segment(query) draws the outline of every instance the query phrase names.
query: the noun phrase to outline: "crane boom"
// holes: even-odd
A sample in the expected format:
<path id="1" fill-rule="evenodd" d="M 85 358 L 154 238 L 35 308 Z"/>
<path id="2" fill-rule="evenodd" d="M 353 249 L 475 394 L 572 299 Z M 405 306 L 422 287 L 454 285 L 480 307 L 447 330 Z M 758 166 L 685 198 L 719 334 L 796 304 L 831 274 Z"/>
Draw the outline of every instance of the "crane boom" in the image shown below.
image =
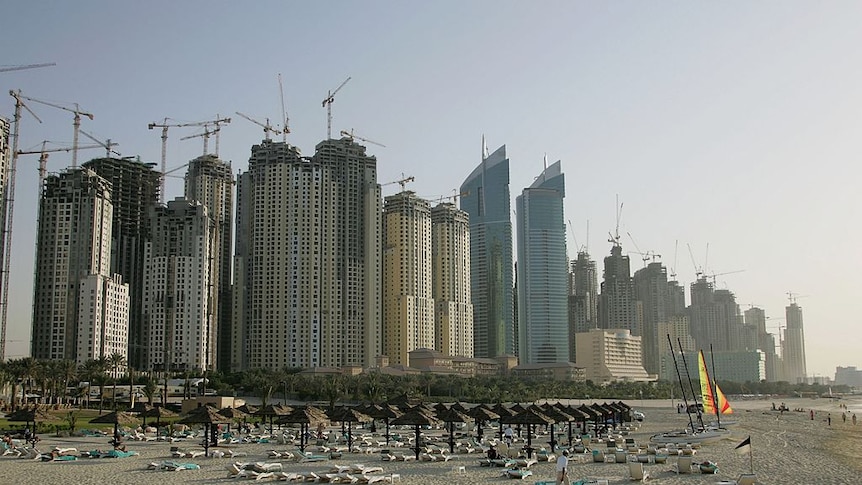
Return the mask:
<path id="1" fill-rule="evenodd" d="M 110 158 L 112 153 L 118 156 L 122 155 L 111 148 L 120 144 L 118 143 L 113 143 L 110 138 L 103 142 L 99 140 L 92 135 L 81 129 L 81 133 L 83 134 L 91 140 L 97 143 L 102 147 L 106 148 L 106 158 Z M 84 147 L 79 147 L 80 150 Z"/>
<path id="2" fill-rule="evenodd" d="M 94 115 L 90 113 L 81 110 L 78 104 L 74 102 L 74 109 L 66 106 L 59 105 L 54 103 L 36 99 L 22 95 L 19 89 L 18 96 L 19 96 L 30 101 L 70 112 L 74 114 L 73 123 L 73 139 L 72 162 L 72 168 L 77 167 L 77 152 L 78 142 L 81 120 L 81 115 L 85 116 L 92 120 L 94 119 Z"/>
<path id="3" fill-rule="evenodd" d="M 0 72 L 8 72 L 22 70 L 38 68 L 56 66 L 56 63 L 44 63 L 24 65 L 0 67 Z"/>
<path id="4" fill-rule="evenodd" d="M 266 122 L 262 123 L 255 119 L 245 114 L 240 112 L 236 112 L 236 114 L 247 120 L 260 126 L 264 129 L 265 139 L 270 140 L 269 132 L 271 132 L 277 135 L 282 134 L 283 132 L 271 126 L 269 118 L 266 118 Z"/>
<path id="5" fill-rule="evenodd" d="M 283 124 L 283 128 L 281 132 L 283 136 L 283 142 L 287 144 L 287 134 L 290 133 L 289 120 L 285 106 L 284 97 L 282 78 L 281 72 L 278 75 L 278 80 L 280 92 L 280 96 L 282 113 Z"/>
<path id="6" fill-rule="evenodd" d="M 385 148 L 386 146 L 378 142 L 373 141 L 359 136 L 354 134 L 352 129 L 350 132 L 345 130 L 341 130 L 341 135 L 350 138 L 351 140 L 355 138 L 362 141 L 380 146 Z"/>

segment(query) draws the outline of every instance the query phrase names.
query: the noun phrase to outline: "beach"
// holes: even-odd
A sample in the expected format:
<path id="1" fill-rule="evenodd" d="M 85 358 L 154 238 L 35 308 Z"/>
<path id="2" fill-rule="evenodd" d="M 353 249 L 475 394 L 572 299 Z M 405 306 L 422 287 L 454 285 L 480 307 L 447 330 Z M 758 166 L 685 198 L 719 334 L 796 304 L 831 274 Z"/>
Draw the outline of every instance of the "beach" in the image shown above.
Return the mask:
<path id="1" fill-rule="evenodd" d="M 772 411 L 772 401 L 759 400 L 732 402 L 735 413 L 727 418 L 736 421 L 729 436 L 716 442 L 703 444 L 692 459 L 696 462 L 708 460 L 718 464 L 718 472 L 713 475 L 702 474 L 678 475 L 672 470 L 676 457 L 671 456 L 665 464 L 645 464 L 650 482 L 673 484 L 714 484 L 724 480 L 734 480 L 752 466 L 760 484 L 862 484 L 862 421 L 853 427 L 850 418 L 843 422 L 839 405 L 845 402 L 849 409 L 859 409 L 860 401 L 849 399 L 782 399 L 791 412 Z M 7 457 L 0 458 L 0 473 L 7 484 L 140 484 L 221 483 L 242 480 L 229 478 L 228 467 L 235 462 L 280 462 L 284 472 L 305 474 L 312 471 L 321 476 L 336 465 L 363 464 L 382 467 L 383 471 L 374 474 L 394 477 L 396 483 L 406 485 L 441 485 L 509 482 L 503 475 L 505 468 L 479 467 L 482 453 L 456 454 L 449 462 L 383 462 L 379 453 L 345 453 L 340 459 L 309 463 L 268 458 L 267 452 L 274 449 L 298 451 L 295 446 L 260 443 L 239 444 L 214 448 L 222 451 L 231 449 L 248 455 L 237 458 L 210 458 L 180 459 L 171 457 L 171 448 L 200 449 L 198 438 L 183 442 L 127 441 L 128 450 L 139 452 L 138 457 L 81 459 L 67 462 L 45 462 Z M 669 401 L 650 401 L 630 400 L 628 404 L 645 413 L 647 419 L 625 437 L 635 439 L 637 443 L 647 443 L 652 434 L 684 427 L 688 420 L 685 414 L 679 414 Z M 585 478 L 604 479 L 610 484 L 631 483 L 626 463 L 593 463 L 591 456 L 572 455 L 568 475 L 572 482 Z M 42 434 L 38 448 L 45 453 L 56 446 L 84 451 L 100 448 L 109 450 L 108 437 L 78 437 L 60 438 Z M 539 482 L 554 482 L 554 462 L 541 462 L 530 466 L 533 475 L 522 480 L 532 484 Z M 149 463 L 160 463 L 166 460 L 199 464 L 200 470 L 167 471 L 147 469 Z M 753 455 L 736 453 L 735 447 L 750 435 Z M 533 439 L 533 447 L 547 446 L 548 435 Z M 809 409 L 816 410 L 815 420 L 809 418 Z M 831 427 L 825 421 L 830 412 L 832 420 Z M 405 435 L 413 432 L 406 429 L 397 431 Z M 411 452 L 405 449 L 391 448 L 395 451 Z M 441 434 L 442 430 L 428 432 Z"/>

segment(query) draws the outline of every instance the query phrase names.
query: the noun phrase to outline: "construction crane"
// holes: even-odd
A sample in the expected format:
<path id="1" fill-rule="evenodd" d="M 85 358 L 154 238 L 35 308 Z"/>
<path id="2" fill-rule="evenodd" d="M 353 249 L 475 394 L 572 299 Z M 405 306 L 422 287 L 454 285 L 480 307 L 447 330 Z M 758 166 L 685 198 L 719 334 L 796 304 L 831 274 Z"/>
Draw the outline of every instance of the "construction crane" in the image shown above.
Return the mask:
<path id="1" fill-rule="evenodd" d="M 112 147 L 120 145 L 117 143 L 113 143 L 110 139 L 106 139 L 104 142 L 96 138 L 92 135 L 83 130 L 80 132 L 94 142 L 98 143 L 98 144 L 106 149 L 106 158 L 111 158 L 112 153 L 118 156 L 118 157 L 122 156 L 119 152 L 115 151 Z"/>
<path id="2" fill-rule="evenodd" d="M 334 101 L 335 94 L 339 92 L 351 79 L 351 77 L 349 77 L 339 85 L 336 89 L 332 91 L 328 91 L 327 96 L 322 102 L 322 107 L 325 107 L 327 110 L 327 140 L 331 139 L 331 123 L 332 119 L 331 112 L 331 106 Z"/>
<path id="3" fill-rule="evenodd" d="M 669 268 L 669 277 L 670 275 L 672 281 L 675 281 L 677 275 L 676 271 L 678 251 L 678 240 L 675 240 L 675 246 L 673 262 L 673 266 Z"/>
<path id="4" fill-rule="evenodd" d="M 612 243 L 614 247 L 621 247 L 619 231 L 619 227 L 622 213 L 623 205 L 619 201 L 619 197 L 617 194 L 616 199 L 616 222 L 615 231 L 613 234 L 609 233 L 609 238 L 608 242 Z"/>
<path id="5" fill-rule="evenodd" d="M 217 158 L 219 154 L 220 128 L 220 124 L 229 124 L 232 120 L 229 118 L 220 118 L 218 114 L 216 116 L 216 120 L 211 121 L 215 126 L 215 130 L 211 133 L 215 133 L 215 147 L 214 154 Z M 206 152 L 206 146 L 204 151 Z M 205 140 L 206 143 L 206 137 Z"/>
<path id="6" fill-rule="evenodd" d="M 77 165 L 77 152 L 78 142 L 81 120 L 81 115 L 85 116 L 91 120 L 95 119 L 93 114 L 82 111 L 77 103 L 73 103 L 75 109 L 68 107 L 36 99 L 22 95 L 19 89 L 17 96 L 27 100 L 69 112 L 74 113 L 73 124 L 73 129 L 72 163 L 71 165 L 74 169 Z"/>
<path id="7" fill-rule="evenodd" d="M 265 137 L 267 141 L 271 140 L 269 135 L 270 131 L 276 135 L 282 134 L 283 132 L 273 127 L 270 123 L 269 118 L 266 118 L 266 122 L 262 123 L 251 117 L 247 115 L 240 112 L 235 113 L 251 122 L 256 124 L 262 127 L 264 131 Z"/>
<path id="8" fill-rule="evenodd" d="M 153 122 L 148 124 L 148 129 L 162 128 L 162 133 L 161 138 L 162 142 L 161 157 L 161 168 L 160 173 L 162 173 L 160 191 L 160 201 L 163 205 L 165 201 L 165 179 L 164 175 L 166 172 L 166 153 L 168 134 L 168 129 L 174 127 L 206 126 L 211 124 L 226 123 L 230 122 L 229 118 L 198 122 L 182 123 L 167 123 L 171 118 L 164 118 L 163 123 L 157 123 Z"/>
<path id="9" fill-rule="evenodd" d="M 38 186 L 40 191 L 47 173 L 47 162 L 49 153 L 60 152 L 68 152 L 72 151 L 72 147 L 46 148 L 48 143 L 55 143 L 47 140 L 42 142 L 42 147 L 40 150 L 18 151 L 16 155 L 40 154 L 38 171 L 39 175 L 39 181 Z M 92 145 L 79 146 L 78 150 L 94 149 L 99 148 L 104 148 L 104 145 L 96 140 L 100 144 Z"/>
<path id="10" fill-rule="evenodd" d="M 355 139 L 383 147 L 385 148 L 386 146 L 378 142 L 373 141 L 359 136 L 354 134 L 351 128 L 350 132 L 343 130 L 340 132 L 342 136 L 344 136 L 352 140 Z"/>
<path id="11" fill-rule="evenodd" d="M 6 332 L 7 326 L 8 300 L 8 294 L 11 259 L 12 238 L 16 177 L 16 170 L 18 154 L 18 144 L 22 109 L 26 109 L 38 122 L 42 123 L 41 119 L 23 102 L 23 97 L 20 90 L 16 91 L 9 90 L 9 94 L 15 99 L 15 106 L 11 142 L 11 158 L 7 170 L 6 207 L 6 220 L 3 228 L 4 238 L 2 273 L 2 299 L 0 299 L 0 341 L 0 362 L 5 361 Z"/>
<path id="12" fill-rule="evenodd" d="M 726 272 L 718 273 L 705 274 L 704 276 L 712 278 L 713 286 L 714 287 L 716 283 L 716 278 L 717 276 L 721 276 L 739 273 L 746 271 L 743 269 L 739 270 L 730 271 Z"/>
<path id="13" fill-rule="evenodd" d="M 797 293 L 790 291 L 786 292 L 786 293 L 791 304 L 796 304 L 796 300 L 798 299 L 807 297 L 807 295 L 801 295 Z"/>
<path id="14" fill-rule="evenodd" d="M 4 66 L 0 67 L 0 72 L 6 72 L 45 67 L 56 66 L 56 63 L 45 63 L 24 65 L 12 66 Z"/>
<path id="15" fill-rule="evenodd" d="M 398 180 L 385 183 L 380 185 L 382 187 L 397 183 L 401 186 L 401 192 L 405 191 L 407 183 L 415 181 L 415 177 L 411 176 L 407 176 L 405 177 L 402 173 L 402 178 Z"/>
<path id="16" fill-rule="evenodd" d="M 278 76 L 282 114 L 283 124 L 283 128 L 281 131 L 283 137 L 283 141 L 286 145 L 287 141 L 287 134 L 290 133 L 289 124 L 289 120 L 285 106 L 282 79 L 281 73 L 279 73 Z"/>
<path id="17" fill-rule="evenodd" d="M 689 243 L 687 244 L 688 251 L 690 255 L 691 261 L 695 270 L 696 278 L 699 280 L 704 274 L 704 268 L 697 265 L 693 252 Z"/>
<path id="18" fill-rule="evenodd" d="M 630 251 L 629 253 L 637 254 L 640 255 L 645 267 L 647 266 L 647 262 L 651 260 L 654 262 L 662 256 L 651 250 L 644 252 L 641 251 L 631 233 L 627 231 L 627 234 L 635 247 L 636 251 Z"/>
<path id="19" fill-rule="evenodd" d="M 185 140 L 199 137 L 203 137 L 203 155 L 207 155 L 208 147 L 208 142 L 210 135 L 216 134 L 221 130 L 218 126 L 214 130 L 210 131 L 208 126 L 205 125 L 203 132 L 187 136 L 181 138 L 181 140 Z"/>
<path id="20" fill-rule="evenodd" d="M 453 195 L 445 195 L 430 199 L 434 202 L 438 203 L 442 203 L 447 200 L 451 202 L 447 203 L 453 204 L 457 203 L 458 198 L 463 197 L 469 195 L 469 191 L 465 191 L 463 192 L 457 193 L 457 189 L 453 189 Z"/>

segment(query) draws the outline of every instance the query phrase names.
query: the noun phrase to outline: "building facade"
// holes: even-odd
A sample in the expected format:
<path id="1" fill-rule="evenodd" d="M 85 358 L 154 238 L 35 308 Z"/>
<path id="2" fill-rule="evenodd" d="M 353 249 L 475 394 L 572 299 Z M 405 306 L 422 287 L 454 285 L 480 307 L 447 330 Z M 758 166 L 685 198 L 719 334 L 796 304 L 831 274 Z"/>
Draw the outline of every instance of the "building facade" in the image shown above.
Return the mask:
<path id="1" fill-rule="evenodd" d="M 365 147 L 348 138 L 319 142 L 314 156 L 304 159 L 297 148 L 284 143 L 267 140 L 253 146 L 247 172 L 238 175 L 234 275 L 231 369 L 301 367 L 338 367 L 346 365 L 372 366 L 381 350 L 380 243 L 380 188 L 377 182 L 376 159 L 366 154 Z"/>
<path id="2" fill-rule="evenodd" d="M 192 160 L 189 164 L 185 178 L 185 200 L 198 201 L 206 208 L 210 221 L 210 290 L 209 301 L 212 321 L 216 324 L 216 366 L 223 371 L 230 371 L 232 322 L 231 271 L 233 236 L 233 191 L 234 181 L 231 169 L 231 164 L 212 155 L 205 155 Z"/>
<path id="3" fill-rule="evenodd" d="M 570 268 L 568 284 L 569 330 L 572 340 L 569 361 L 576 362 L 576 344 L 575 340 L 578 333 L 587 332 L 591 329 L 598 328 L 598 274 L 596 264 L 586 251 L 579 251 L 577 259 L 570 262 Z"/>
<path id="4" fill-rule="evenodd" d="M 435 303 L 432 291 L 432 237 L 431 208 L 427 201 L 418 197 L 411 191 L 404 191 L 385 198 L 383 210 L 383 331 L 382 335 L 383 351 L 392 365 L 409 365 L 409 351 L 421 348 L 433 349 L 435 345 Z"/>
<path id="5" fill-rule="evenodd" d="M 106 311 L 113 313 L 114 307 L 105 307 L 115 301 L 114 296 L 101 293 L 107 288 L 101 282 L 110 278 L 113 207 L 111 200 L 111 183 L 87 168 L 80 168 L 49 176 L 45 178 L 39 211 L 33 309 L 31 356 L 36 359 L 67 359 L 83 363 L 89 358 L 108 356 L 102 353 L 113 348 L 102 345 L 112 340 L 104 332 L 113 332 L 102 323 L 95 321 Z M 82 313 L 91 317 L 82 329 L 80 318 Z M 82 300 L 87 307 L 82 308 Z"/>
<path id="6" fill-rule="evenodd" d="M 470 289 L 470 246 L 469 217 L 467 213 L 456 208 L 453 204 L 443 203 L 431 209 L 432 255 L 432 293 L 435 303 L 435 348 L 446 355 L 453 356 L 474 357 L 473 311 Z"/>
<path id="7" fill-rule="evenodd" d="M 802 308 L 794 301 L 785 308 L 786 324 L 782 349 L 782 356 L 784 364 L 784 377 L 791 383 L 806 383 L 807 373 L 805 351 Z"/>
<path id="8" fill-rule="evenodd" d="M 567 294 L 567 261 L 563 201 L 565 194 L 565 181 L 559 160 L 545 169 L 531 186 L 525 189 L 516 199 L 518 264 L 517 268 L 519 364 L 535 364 L 569 362 L 571 338 L 569 334 Z"/>
<path id="9" fill-rule="evenodd" d="M 513 288 L 514 281 L 513 268 L 513 248 L 509 180 L 509 160 L 506 155 L 506 147 L 502 146 L 488 156 L 484 156 L 480 165 L 474 169 L 461 186 L 460 208 L 469 214 L 470 232 L 471 295 L 474 318 L 474 353 L 476 357 L 491 358 L 503 355 L 510 355 L 516 352 L 515 339 Z"/>
<path id="10" fill-rule="evenodd" d="M 77 356 L 79 362 L 118 354 L 128 358 L 129 286 L 122 282 L 122 276 L 117 274 L 108 277 L 98 274 L 92 274 L 82 277 L 79 294 Z"/>
<path id="11" fill-rule="evenodd" d="M 643 314 L 642 319 L 642 334 L 643 366 L 649 374 L 658 374 L 660 369 L 660 338 L 664 336 L 659 333 L 659 324 L 668 321 L 667 304 L 669 300 L 668 290 L 667 269 L 659 262 L 651 262 L 645 267 L 636 271 L 633 278 L 634 290 L 634 296 L 636 300 L 641 302 Z"/>
<path id="12" fill-rule="evenodd" d="M 641 363 L 641 337 L 631 335 L 628 329 L 607 330 L 601 329 L 593 329 L 577 336 L 577 350 L 578 360 L 575 365 L 584 369 L 586 379 L 599 383 L 604 383 L 616 381 L 632 381 L 641 382 L 654 381 L 657 377 L 648 375 Z"/>
<path id="13" fill-rule="evenodd" d="M 634 293 L 634 284 L 630 270 L 629 257 L 623 254 L 621 244 L 615 242 L 608 257 L 604 257 L 604 268 L 599 307 L 600 328 L 611 330 L 616 329 L 628 329 L 632 335 L 638 336 L 642 335 L 642 326 Z"/>
<path id="14" fill-rule="evenodd" d="M 142 310 L 144 254 L 145 244 L 151 239 L 150 212 L 159 204 L 161 174 L 154 169 L 156 164 L 127 159 L 97 158 L 83 164 L 83 166 L 93 171 L 111 183 L 111 194 L 113 209 L 110 272 L 122 275 L 124 283 L 129 284 L 129 340 L 128 361 L 131 366 L 142 369 L 146 350 L 142 343 L 146 341 Z"/>
<path id="15" fill-rule="evenodd" d="M 162 206 L 153 209 L 151 225 L 153 232 L 153 239 L 146 243 L 145 252 L 143 311 L 147 353 L 143 368 L 173 371 L 189 370 L 210 371 L 215 369 L 217 330 L 211 305 L 212 289 L 215 285 L 212 280 L 212 253 L 211 220 L 206 207 L 197 202 L 178 198 Z"/>

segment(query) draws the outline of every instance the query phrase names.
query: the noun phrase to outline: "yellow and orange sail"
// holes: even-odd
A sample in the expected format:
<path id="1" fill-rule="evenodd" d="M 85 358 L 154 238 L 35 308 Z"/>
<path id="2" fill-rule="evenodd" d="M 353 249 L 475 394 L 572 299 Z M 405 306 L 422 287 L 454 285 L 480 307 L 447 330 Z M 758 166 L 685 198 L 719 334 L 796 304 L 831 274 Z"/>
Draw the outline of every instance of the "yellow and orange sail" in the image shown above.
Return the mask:
<path id="1" fill-rule="evenodd" d="M 699 373 L 702 394 L 702 398 L 705 414 L 732 414 L 733 411 L 725 396 L 717 384 L 710 381 L 705 362 L 703 351 L 701 350 L 698 357 Z M 713 384 L 715 393 L 713 392 Z"/>

